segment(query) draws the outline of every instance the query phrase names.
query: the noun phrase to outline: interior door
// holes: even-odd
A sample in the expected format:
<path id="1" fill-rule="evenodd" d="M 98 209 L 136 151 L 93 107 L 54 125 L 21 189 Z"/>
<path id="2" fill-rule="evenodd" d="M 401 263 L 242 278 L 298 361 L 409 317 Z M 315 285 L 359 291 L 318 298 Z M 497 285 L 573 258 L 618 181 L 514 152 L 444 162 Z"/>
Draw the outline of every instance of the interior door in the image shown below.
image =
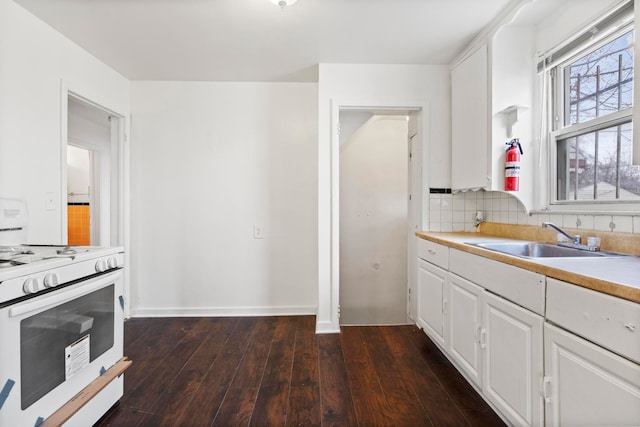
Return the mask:
<path id="1" fill-rule="evenodd" d="M 340 194 L 339 202 L 340 218 L 339 224 L 340 306 L 340 325 L 378 325 L 407 323 L 407 292 L 408 166 L 408 127 L 406 115 L 375 115 L 354 132 L 346 141 L 342 140 L 342 128 L 347 128 L 348 114 L 341 114 L 340 176 L 339 180 Z"/>

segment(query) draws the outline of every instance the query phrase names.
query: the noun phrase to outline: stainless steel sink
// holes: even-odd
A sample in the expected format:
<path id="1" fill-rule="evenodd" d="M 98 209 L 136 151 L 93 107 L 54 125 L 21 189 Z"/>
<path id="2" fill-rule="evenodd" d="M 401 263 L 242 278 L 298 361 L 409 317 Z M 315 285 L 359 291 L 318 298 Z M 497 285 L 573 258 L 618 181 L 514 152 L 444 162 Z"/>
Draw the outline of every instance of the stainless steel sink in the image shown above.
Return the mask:
<path id="1" fill-rule="evenodd" d="M 546 258 L 569 257 L 611 257 L 624 256 L 621 254 L 617 254 L 599 251 L 595 252 L 556 245 L 552 244 L 536 242 L 486 242 L 484 243 L 467 243 L 467 244 L 502 253 L 515 256 L 529 258 Z"/>

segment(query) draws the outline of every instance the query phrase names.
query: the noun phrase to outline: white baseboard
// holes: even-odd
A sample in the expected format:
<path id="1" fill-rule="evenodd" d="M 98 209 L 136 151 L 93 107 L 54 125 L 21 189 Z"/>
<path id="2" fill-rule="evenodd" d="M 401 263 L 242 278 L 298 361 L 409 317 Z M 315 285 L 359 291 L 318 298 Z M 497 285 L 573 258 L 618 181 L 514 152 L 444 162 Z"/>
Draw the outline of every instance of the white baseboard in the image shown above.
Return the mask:
<path id="1" fill-rule="evenodd" d="M 317 322 L 316 325 L 316 334 L 341 333 L 340 332 L 340 326 L 341 325 L 330 322 Z"/>
<path id="2" fill-rule="evenodd" d="M 247 317 L 270 316 L 299 315 L 316 315 L 317 311 L 317 306 L 293 306 L 289 307 L 166 307 L 144 308 L 131 308 L 131 317 Z"/>

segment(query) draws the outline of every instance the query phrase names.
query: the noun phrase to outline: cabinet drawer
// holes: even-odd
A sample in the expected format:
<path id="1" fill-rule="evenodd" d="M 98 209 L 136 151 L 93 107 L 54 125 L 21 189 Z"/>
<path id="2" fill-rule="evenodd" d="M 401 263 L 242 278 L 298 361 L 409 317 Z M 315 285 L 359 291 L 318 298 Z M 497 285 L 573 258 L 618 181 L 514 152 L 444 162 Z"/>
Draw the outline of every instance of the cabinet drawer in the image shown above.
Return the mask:
<path id="1" fill-rule="evenodd" d="M 558 325 L 610 350 L 616 353 L 640 363 L 640 304 L 625 300 L 554 279 L 547 278 L 547 319 Z"/>
<path id="2" fill-rule="evenodd" d="M 484 288 L 540 315 L 544 315 L 545 291 L 545 276 L 524 269 L 455 249 L 450 249 L 450 271 L 475 283 Z"/>
<path id="3" fill-rule="evenodd" d="M 447 246 L 441 245 L 418 237 L 418 257 L 438 266 L 445 269 L 448 269 L 449 261 L 449 249 Z"/>

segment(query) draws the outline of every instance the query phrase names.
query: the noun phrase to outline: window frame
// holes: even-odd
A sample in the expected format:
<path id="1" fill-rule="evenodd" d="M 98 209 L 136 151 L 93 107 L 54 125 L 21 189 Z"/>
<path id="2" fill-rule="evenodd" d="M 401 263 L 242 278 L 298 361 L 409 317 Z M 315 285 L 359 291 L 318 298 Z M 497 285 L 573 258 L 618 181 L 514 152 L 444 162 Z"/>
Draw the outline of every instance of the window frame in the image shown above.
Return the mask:
<path id="1" fill-rule="evenodd" d="M 612 41 L 630 31 L 634 30 L 634 20 L 632 15 L 631 19 L 591 43 L 583 43 L 562 57 L 554 60 L 544 72 L 549 80 L 550 114 L 548 118 L 550 131 L 549 136 L 548 193 L 547 210 L 551 212 L 556 211 L 625 211 L 640 211 L 640 200 L 558 200 L 558 141 L 605 129 L 614 126 L 629 123 L 633 126 L 633 106 L 628 108 L 583 122 L 571 125 L 565 125 L 566 111 L 566 98 L 567 94 L 564 70 L 578 59 Z M 640 141 L 633 141 L 634 148 L 640 149 Z M 634 59 L 634 92 L 636 89 L 635 81 L 636 76 Z M 634 45 L 634 57 L 637 52 Z"/>

